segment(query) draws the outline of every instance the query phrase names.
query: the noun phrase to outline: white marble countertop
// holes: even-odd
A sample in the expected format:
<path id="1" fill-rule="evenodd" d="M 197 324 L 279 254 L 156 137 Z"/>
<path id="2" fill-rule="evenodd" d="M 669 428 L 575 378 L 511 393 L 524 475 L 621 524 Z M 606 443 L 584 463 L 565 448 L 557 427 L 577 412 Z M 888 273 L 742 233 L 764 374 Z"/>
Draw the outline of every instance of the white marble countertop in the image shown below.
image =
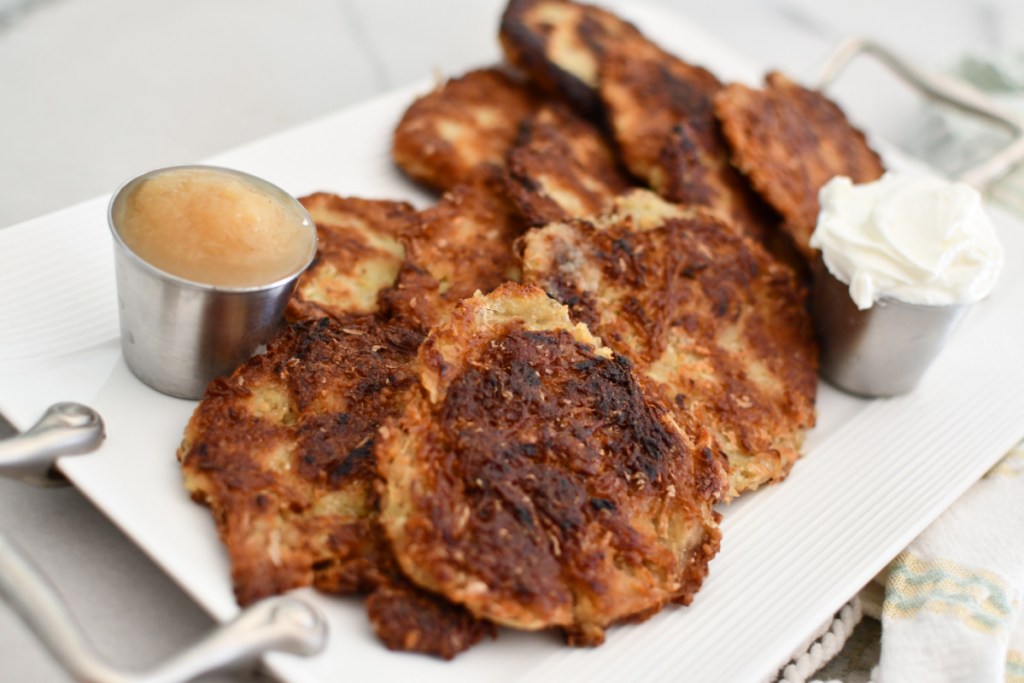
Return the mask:
<path id="1" fill-rule="evenodd" d="M 112 191 L 126 178 L 153 167 L 193 162 L 438 72 L 453 73 L 499 58 L 495 29 L 503 0 L 434 0 L 430 3 L 395 0 L 90 0 L 0 0 L 0 228 Z M 139 668 L 178 649 L 211 625 L 209 619 L 111 524 L 74 490 L 33 490 L 0 479 L 0 531 L 12 538 L 52 579 L 101 652 L 120 665 Z M 1024 48 L 1024 4 L 1016 0 L 865 0 L 858 2 L 799 0 L 647 0 L 675 8 L 757 62 L 808 78 L 839 39 L 857 33 L 875 37 L 926 67 L 942 70 L 963 53 Z M 891 79 L 865 65 L 846 78 L 838 95 L 859 124 L 897 144 L 911 141 L 919 121 L 916 99 Z M 65 675 L 8 610 L 0 608 L 0 678 L 6 681 L 62 681 Z M 211 677 L 218 681 L 243 680 L 242 674 Z"/>

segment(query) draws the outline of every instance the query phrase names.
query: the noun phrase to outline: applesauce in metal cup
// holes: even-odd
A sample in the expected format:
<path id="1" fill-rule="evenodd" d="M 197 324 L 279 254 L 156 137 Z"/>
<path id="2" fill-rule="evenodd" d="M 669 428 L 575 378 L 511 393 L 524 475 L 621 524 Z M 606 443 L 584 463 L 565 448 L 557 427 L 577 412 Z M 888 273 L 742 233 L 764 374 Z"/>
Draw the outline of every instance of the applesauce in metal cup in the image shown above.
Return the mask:
<path id="1" fill-rule="evenodd" d="M 298 277 L 312 261 L 316 250 L 316 232 L 312 220 L 298 201 L 279 188 L 259 178 L 235 170 L 206 166 L 181 166 L 152 171 L 128 181 L 114 194 L 107 212 L 114 243 L 122 350 L 130 370 L 149 386 L 169 395 L 192 399 L 201 398 L 210 379 L 230 373 L 268 341 L 281 323 L 284 309 Z"/>

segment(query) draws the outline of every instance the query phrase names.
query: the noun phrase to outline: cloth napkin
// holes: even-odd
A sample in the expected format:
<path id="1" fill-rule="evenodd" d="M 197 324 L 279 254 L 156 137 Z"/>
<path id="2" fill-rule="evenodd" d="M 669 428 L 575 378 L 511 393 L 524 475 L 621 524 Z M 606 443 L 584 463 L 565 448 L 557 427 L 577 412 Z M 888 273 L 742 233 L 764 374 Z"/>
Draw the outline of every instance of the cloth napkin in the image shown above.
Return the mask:
<path id="1" fill-rule="evenodd" d="M 880 683 L 916 682 L 981 683 L 989 681 L 1024 681 L 1024 443 L 1010 452 L 1005 458 L 926 530 L 890 565 L 882 611 L 882 637 L 880 662 L 873 678 Z"/>
<path id="2" fill-rule="evenodd" d="M 900 554 L 878 577 L 848 603 L 780 670 L 777 680 L 787 683 L 803 683 L 828 664 L 829 681 L 820 678 L 813 683 L 984 683 L 991 682 L 1024 683 L 1024 441 L 1017 446 Z M 865 626 L 858 626 L 863 613 L 881 619 L 880 657 L 877 645 L 865 641 Z M 848 642 L 858 651 L 850 654 Z"/>

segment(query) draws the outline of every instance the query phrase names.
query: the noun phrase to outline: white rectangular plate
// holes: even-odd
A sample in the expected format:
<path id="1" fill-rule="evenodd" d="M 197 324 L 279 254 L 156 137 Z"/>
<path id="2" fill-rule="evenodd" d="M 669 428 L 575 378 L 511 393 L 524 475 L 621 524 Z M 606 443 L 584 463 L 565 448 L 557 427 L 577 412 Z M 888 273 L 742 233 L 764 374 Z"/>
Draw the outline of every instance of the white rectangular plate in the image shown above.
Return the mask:
<path id="1" fill-rule="evenodd" d="M 329 616 L 331 636 L 326 652 L 311 660 L 271 655 L 269 666 L 287 681 L 366 680 L 630 680 L 756 681 L 770 676 L 805 639 L 1024 435 L 1024 227 L 1006 214 L 993 212 L 1009 257 L 996 294 L 976 308 L 918 389 L 904 398 L 874 401 L 855 400 L 823 385 L 819 397 L 819 425 L 809 434 L 804 457 L 786 483 L 747 496 L 725 509 L 723 547 L 692 607 L 668 609 L 643 624 L 613 628 L 600 649 L 570 649 L 554 634 L 504 633 L 449 662 L 387 651 L 373 636 L 358 598 L 340 599 L 302 592 Z M 219 621 L 236 615 L 227 562 L 208 511 L 190 501 L 183 488 L 174 453 L 194 403 L 165 397 L 144 387 L 126 369 L 118 349 L 111 251 L 104 213 L 106 198 L 98 199 L 0 232 L 0 321 L 0 408 L 24 424 L 55 399 L 77 399 L 95 406 L 105 418 L 109 439 L 96 455 L 61 461 L 61 468 L 84 493 Z M 298 195 L 320 190 L 359 196 L 429 201 L 394 170 L 388 155 L 390 133 L 402 110 L 426 84 L 404 90 L 210 160 L 260 175 Z M 659 42 L 729 80 L 757 81 L 760 72 L 680 17 L 634 3 L 620 9 Z"/>

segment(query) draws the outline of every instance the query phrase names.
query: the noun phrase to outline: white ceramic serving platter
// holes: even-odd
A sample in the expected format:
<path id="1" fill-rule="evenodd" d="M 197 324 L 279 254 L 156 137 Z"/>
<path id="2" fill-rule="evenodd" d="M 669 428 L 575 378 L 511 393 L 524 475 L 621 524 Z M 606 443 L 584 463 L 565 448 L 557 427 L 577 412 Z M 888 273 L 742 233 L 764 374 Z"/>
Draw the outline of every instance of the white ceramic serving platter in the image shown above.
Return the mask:
<path id="1" fill-rule="evenodd" d="M 570 649 L 556 635 L 506 632 L 449 662 L 387 651 L 373 636 L 358 598 L 338 599 L 303 591 L 330 619 L 330 642 L 324 654 L 309 660 L 279 655 L 268 657 L 268 666 L 286 681 L 369 680 L 386 681 L 625 680 L 757 681 L 770 677 L 817 628 L 1024 435 L 1024 225 L 1004 213 L 992 211 L 1007 251 L 1007 267 L 995 293 L 975 309 L 917 390 L 899 399 L 868 401 L 848 397 L 822 384 L 819 396 L 819 424 L 808 436 L 804 457 L 785 483 L 747 496 L 724 510 L 724 542 L 704 587 L 689 608 L 670 608 L 642 624 L 613 628 L 600 649 Z M 219 621 L 238 613 L 231 594 L 228 564 L 207 510 L 191 502 L 183 489 L 174 453 L 194 403 L 159 395 L 133 378 L 119 355 L 111 244 L 105 222 L 106 197 L 97 199 L 0 232 L 0 410 L 25 425 L 54 400 L 80 400 L 96 407 L 107 421 L 108 440 L 97 454 L 60 462 L 71 481 Z M 208 161 L 260 175 L 298 195 L 323 190 L 358 196 L 407 199 L 421 205 L 430 199 L 399 176 L 387 156 L 391 131 L 403 108 L 429 84 L 420 84 Z M 758 81 L 761 72 L 678 15 L 633 3 L 619 9 L 657 41 L 729 80 Z"/>

